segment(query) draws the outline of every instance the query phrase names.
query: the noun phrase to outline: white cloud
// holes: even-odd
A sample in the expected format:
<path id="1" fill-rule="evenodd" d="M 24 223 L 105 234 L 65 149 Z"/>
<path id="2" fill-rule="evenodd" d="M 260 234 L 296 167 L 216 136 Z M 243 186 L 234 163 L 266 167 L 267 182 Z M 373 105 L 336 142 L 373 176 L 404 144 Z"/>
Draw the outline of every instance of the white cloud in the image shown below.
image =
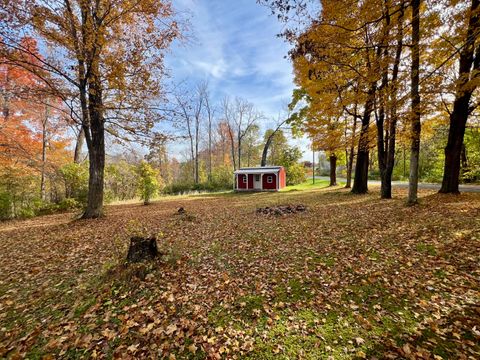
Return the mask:
<path id="1" fill-rule="evenodd" d="M 266 116 L 268 120 L 262 126 L 263 130 L 273 126 L 279 114 L 290 99 L 294 87 L 291 63 L 285 57 L 289 50 L 289 45 L 276 36 L 282 29 L 282 25 L 270 14 L 270 10 L 257 4 L 255 0 L 238 0 L 234 1 L 218 0 L 176 0 L 175 4 L 177 8 L 192 15 L 192 32 L 195 38 L 187 46 L 177 47 L 167 59 L 167 63 L 175 80 L 186 80 L 192 84 L 205 79 L 209 80 L 212 95 L 219 101 L 225 95 L 243 97 L 256 105 Z M 304 149 L 306 141 L 294 140 L 300 144 Z"/>
<path id="2" fill-rule="evenodd" d="M 222 59 L 221 59 L 213 63 L 211 63 L 204 61 L 193 61 L 192 60 L 191 65 L 199 70 L 200 70 L 205 74 L 217 79 L 222 79 L 223 75 L 226 73 L 227 69 L 226 62 Z"/>

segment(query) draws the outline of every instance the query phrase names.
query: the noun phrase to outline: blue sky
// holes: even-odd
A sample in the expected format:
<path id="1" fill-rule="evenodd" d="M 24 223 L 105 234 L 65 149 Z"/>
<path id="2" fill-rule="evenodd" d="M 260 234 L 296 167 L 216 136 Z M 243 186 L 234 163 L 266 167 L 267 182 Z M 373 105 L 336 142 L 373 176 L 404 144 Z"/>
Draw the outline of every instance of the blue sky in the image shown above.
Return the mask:
<path id="1" fill-rule="evenodd" d="M 289 46 L 283 39 L 276 36 L 282 31 L 282 24 L 271 13 L 269 9 L 256 3 L 256 0 L 174 0 L 174 7 L 190 20 L 190 32 L 191 38 L 187 43 L 175 45 L 165 60 L 175 82 L 185 81 L 194 84 L 207 79 L 213 99 L 218 103 L 225 95 L 242 97 L 253 103 L 268 118 L 261 126 L 262 131 L 273 126 L 281 111 L 290 100 L 293 87 L 292 67 L 288 59 L 283 58 L 288 54 Z M 299 144 L 304 150 L 306 142 L 302 140 L 292 140 L 293 144 Z"/>

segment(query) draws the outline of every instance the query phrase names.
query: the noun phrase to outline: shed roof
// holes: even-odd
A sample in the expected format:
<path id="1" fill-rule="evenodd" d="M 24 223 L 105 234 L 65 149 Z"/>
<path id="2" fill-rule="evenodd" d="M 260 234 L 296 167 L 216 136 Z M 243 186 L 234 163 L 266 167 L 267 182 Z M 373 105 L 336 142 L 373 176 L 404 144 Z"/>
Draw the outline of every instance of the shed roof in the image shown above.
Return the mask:
<path id="1" fill-rule="evenodd" d="M 282 168 L 282 166 L 268 166 L 264 167 L 257 167 L 241 168 L 235 171 L 234 174 L 253 174 L 272 173 L 278 173 Z"/>

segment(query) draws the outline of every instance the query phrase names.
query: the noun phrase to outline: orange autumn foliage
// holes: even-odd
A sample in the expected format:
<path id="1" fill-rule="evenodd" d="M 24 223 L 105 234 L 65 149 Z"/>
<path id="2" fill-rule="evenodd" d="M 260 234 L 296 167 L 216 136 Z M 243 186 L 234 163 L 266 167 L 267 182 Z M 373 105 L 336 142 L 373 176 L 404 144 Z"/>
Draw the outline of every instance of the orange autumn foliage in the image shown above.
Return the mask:
<path id="1" fill-rule="evenodd" d="M 67 162 L 69 140 L 65 138 L 65 122 L 62 114 L 60 101 L 45 92 L 45 86 L 40 78 L 36 77 L 27 69 L 13 64 L 5 59 L 0 59 L 0 168 L 14 167 L 18 169 L 22 169 L 29 174 L 36 173 L 40 167 L 43 141 L 42 127 L 45 121 L 48 137 L 45 142 L 47 146 L 49 155 L 49 164 L 63 164 Z M 36 49 L 36 43 L 30 39 L 25 39 L 25 43 Z"/>

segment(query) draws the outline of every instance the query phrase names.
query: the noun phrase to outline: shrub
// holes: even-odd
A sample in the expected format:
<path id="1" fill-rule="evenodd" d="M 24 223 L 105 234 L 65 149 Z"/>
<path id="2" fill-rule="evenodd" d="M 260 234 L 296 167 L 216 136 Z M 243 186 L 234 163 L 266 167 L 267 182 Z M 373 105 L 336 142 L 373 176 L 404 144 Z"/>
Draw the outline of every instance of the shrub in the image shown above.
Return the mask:
<path id="1" fill-rule="evenodd" d="M 0 220 L 4 220 L 12 218 L 14 216 L 13 211 L 13 202 L 12 195 L 6 192 L 0 192 Z"/>
<path id="2" fill-rule="evenodd" d="M 138 193 L 138 174 L 137 169 L 138 165 L 131 164 L 123 160 L 109 164 L 105 167 L 105 184 L 104 201 L 107 203 L 113 200 L 126 200 L 135 198 Z"/>
<path id="3" fill-rule="evenodd" d="M 207 182 L 196 184 L 189 182 L 183 182 L 175 183 L 168 185 L 163 188 L 162 193 L 166 195 L 178 195 L 187 194 L 193 192 L 215 192 L 225 190 L 230 190 L 234 184 L 230 183 L 218 183 L 213 181 L 211 182 Z"/>
<path id="4" fill-rule="evenodd" d="M 65 198 L 58 203 L 58 210 L 61 211 L 71 211 L 78 210 L 82 208 L 82 204 L 75 199 L 73 198 Z"/>
<path id="5" fill-rule="evenodd" d="M 53 214 L 59 211 L 59 207 L 58 204 L 52 203 L 43 203 L 35 208 L 35 215 L 48 215 Z"/>
<path id="6" fill-rule="evenodd" d="M 35 208 L 27 207 L 23 207 L 17 212 L 16 217 L 24 219 L 29 218 L 35 217 L 37 214 L 37 212 Z"/>
<path id="7" fill-rule="evenodd" d="M 88 181 L 89 177 L 88 168 L 88 162 L 85 162 L 81 164 L 74 163 L 70 163 L 65 165 L 60 169 L 65 185 L 65 194 L 67 198 L 73 198 L 79 202 L 86 205 L 88 193 Z"/>
<path id="8" fill-rule="evenodd" d="M 7 166 L 0 169 L 0 219 L 8 219 L 16 217 L 29 217 L 34 216 L 38 205 L 39 187 L 39 183 L 37 178 L 29 169 L 18 167 Z"/>
<path id="9" fill-rule="evenodd" d="M 139 166 L 137 170 L 139 177 L 139 182 L 138 186 L 141 199 L 144 200 L 145 205 L 149 204 L 150 200 L 158 194 L 159 186 L 158 177 L 159 175 L 157 170 L 153 169 L 149 163 L 142 161 Z"/>
<path id="10" fill-rule="evenodd" d="M 212 173 L 212 179 L 208 186 L 211 186 L 211 190 L 219 190 L 232 189 L 233 185 L 233 178 L 232 169 L 228 166 L 221 166 L 214 169 Z"/>
<path id="11" fill-rule="evenodd" d="M 372 170 L 370 170 L 368 174 L 368 179 L 371 180 L 380 180 L 381 178 L 380 174 L 380 170 L 376 169 Z"/>
<path id="12" fill-rule="evenodd" d="M 192 190 L 194 186 L 195 185 L 191 183 L 182 182 L 178 183 L 173 183 L 165 187 L 162 192 L 165 194 L 169 195 L 173 195 L 182 194 L 188 192 Z"/>
<path id="13" fill-rule="evenodd" d="M 285 169 L 286 171 L 286 181 L 287 185 L 296 185 L 302 183 L 306 181 L 306 176 L 305 169 L 302 164 L 297 163 L 295 163 L 290 165 Z"/>

